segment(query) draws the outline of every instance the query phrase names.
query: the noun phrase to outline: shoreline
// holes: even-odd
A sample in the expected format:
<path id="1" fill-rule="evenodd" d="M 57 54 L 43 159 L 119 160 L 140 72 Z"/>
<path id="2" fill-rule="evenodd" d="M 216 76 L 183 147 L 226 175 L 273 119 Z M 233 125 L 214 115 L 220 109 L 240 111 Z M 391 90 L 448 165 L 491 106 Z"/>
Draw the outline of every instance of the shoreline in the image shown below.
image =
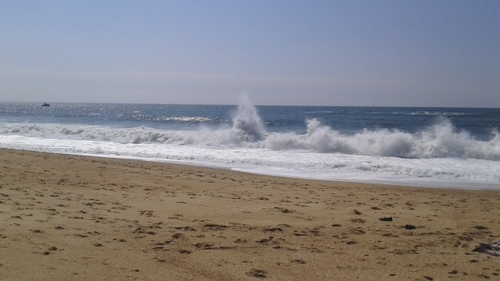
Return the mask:
<path id="1" fill-rule="evenodd" d="M 487 279 L 500 275 L 497 257 L 471 252 L 479 243 L 500 241 L 500 228 L 497 216 L 500 210 L 500 191 L 413 187 L 287 178 L 261 175 L 222 169 L 135 160 L 56 154 L 20 150 L 0 149 L 0 242 L 3 254 L 0 258 L 0 280 L 129 280 L 332 280 L 336 279 L 385 280 L 438 280 L 452 278 L 456 280 Z"/>
<path id="2" fill-rule="evenodd" d="M 340 179 L 322 179 L 302 177 L 297 177 L 286 175 L 279 175 L 271 173 L 260 173 L 249 171 L 244 169 L 219 166 L 211 166 L 207 164 L 197 164 L 175 160 L 158 160 L 145 158 L 121 156 L 117 155 L 81 154 L 63 153 L 7 148 L 0 148 L 0 150 L 10 150 L 52 154 L 61 155 L 76 156 L 107 159 L 116 159 L 120 160 L 145 162 L 169 165 L 178 165 L 188 167 L 195 167 L 236 172 L 260 176 L 264 176 L 297 180 L 304 180 L 309 181 L 349 183 L 354 184 L 382 186 L 390 186 L 408 188 L 420 188 L 461 190 L 482 191 L 500 191 L 500 187 L 498 184 L 486 183 L 470 182 L 456 181 L 458 182 L 440 181 L 435 180 L 427 182 L 423 181 L 414 182 L 414 179 L 386 180 L 354 180 L 338 178 Z M 404 183 L 409 181 L 413 183 Z"/>

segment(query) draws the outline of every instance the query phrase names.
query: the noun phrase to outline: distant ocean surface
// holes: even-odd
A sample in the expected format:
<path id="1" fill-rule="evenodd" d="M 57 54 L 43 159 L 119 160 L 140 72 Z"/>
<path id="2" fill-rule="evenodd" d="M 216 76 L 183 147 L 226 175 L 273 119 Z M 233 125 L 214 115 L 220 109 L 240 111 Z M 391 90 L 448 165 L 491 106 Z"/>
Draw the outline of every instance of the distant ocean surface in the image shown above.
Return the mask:
<path id="1" fill-rule="evenodd" d="M 261 174 L 300 178 L 409 185 L 413 186 L 462 188 L 469 189 L 500 189 L 500 109 L 445 108 L 343 107 L 275 106 L 254 106 L 247 99 L 238 106 L 198 105 L 52 103 L 49 107 L 34 103 L 0 103 L 0 147 L 4 148 L 107 157 L 114 157 L 222 168 Z"/>

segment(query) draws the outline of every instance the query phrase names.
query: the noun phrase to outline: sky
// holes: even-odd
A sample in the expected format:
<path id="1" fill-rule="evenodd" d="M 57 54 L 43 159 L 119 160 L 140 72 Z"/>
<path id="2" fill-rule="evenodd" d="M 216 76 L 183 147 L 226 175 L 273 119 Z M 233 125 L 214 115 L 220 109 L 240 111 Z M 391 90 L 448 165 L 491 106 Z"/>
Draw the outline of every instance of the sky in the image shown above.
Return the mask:
<path id="1" fill-rule="evenodd" d="M 185 104 L 236 104 L 240 95 L 245 94 L 257 105 L 392 106 L 467 107 L 500 107 L 500 1 L 425 0 L 405 1 L 379 0 L 368 1 L 262 0 L 165 1 L 59 0 L 1 0 L 0 5 L 0 101 L 17 102 L 87 102 Z"/>

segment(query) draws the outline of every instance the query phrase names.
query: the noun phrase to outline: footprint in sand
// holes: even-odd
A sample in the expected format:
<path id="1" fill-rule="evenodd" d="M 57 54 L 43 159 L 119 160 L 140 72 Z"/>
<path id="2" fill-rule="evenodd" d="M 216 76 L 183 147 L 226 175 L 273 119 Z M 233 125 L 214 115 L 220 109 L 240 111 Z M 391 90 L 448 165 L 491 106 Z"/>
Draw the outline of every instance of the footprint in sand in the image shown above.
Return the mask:
<path id="1" fill-rule="evenodd" d="M 266 278 L 267 276 L 267 272 L 265 270 L 259 269 L 252 269 L 246 274 L 249 276 L 260 278 Z"/>

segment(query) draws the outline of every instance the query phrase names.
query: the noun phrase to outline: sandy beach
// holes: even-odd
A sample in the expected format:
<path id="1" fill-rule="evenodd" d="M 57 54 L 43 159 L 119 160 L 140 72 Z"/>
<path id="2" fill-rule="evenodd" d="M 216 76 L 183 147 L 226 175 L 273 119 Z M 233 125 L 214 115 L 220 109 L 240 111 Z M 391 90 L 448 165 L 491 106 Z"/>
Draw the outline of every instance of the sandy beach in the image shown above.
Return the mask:
<path id="1" fill-rule="evenodd" d="M 281 178 L 205 168 L 126 160 L 87 157 L 9 150 L 0 150 L 0 280 L 449 280 L 475 280 L 500 279 L 500 258 L 472 251 L 479 243 L 500 241 L 500 192 L 444 189 L 430 189 Z"/>

